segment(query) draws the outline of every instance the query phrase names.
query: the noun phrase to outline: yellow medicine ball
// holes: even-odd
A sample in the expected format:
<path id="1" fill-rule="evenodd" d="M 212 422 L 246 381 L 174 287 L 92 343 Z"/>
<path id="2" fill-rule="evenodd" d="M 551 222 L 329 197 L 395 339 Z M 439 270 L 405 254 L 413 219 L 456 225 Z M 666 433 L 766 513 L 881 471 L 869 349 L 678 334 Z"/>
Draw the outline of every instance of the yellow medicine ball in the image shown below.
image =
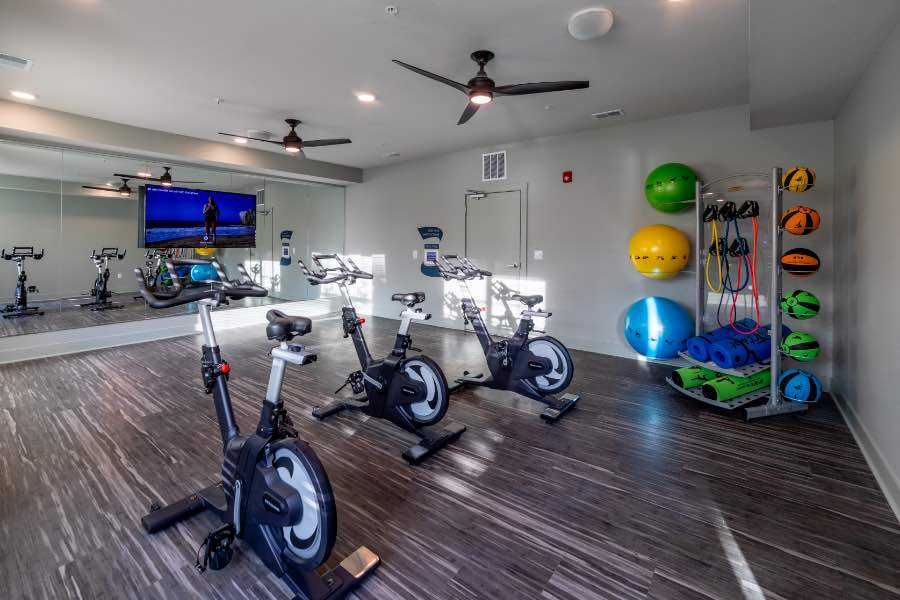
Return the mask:
<path id="1" fill-rule="evenodd" d="M 209 257 L 215 254 L 216 248 L 195 248 L 194 251 L 197 254 L 204 257 Z"/>
<path id="2" fill-rule="evenodd" d="M 791 192 L 799 193 L 804 192 L 811 188 L 815 185 L 816 177 L 816 173 L 814 169 L 803 166 L 795 166 L 786 170 L 782 176 L 782 188 L 786 189 Z"/>
<path id="3" fill-rule="evenodd" d="M 629 244 L 630 259 L 636 270 L 646 277 L 653 279 L 664 279 L 673 277 L 687 266 L 690 256 L 690 243 L 686 235 L 676 228 L 661 223 L 644 227 L 637 231 L 632 237 Z"/>

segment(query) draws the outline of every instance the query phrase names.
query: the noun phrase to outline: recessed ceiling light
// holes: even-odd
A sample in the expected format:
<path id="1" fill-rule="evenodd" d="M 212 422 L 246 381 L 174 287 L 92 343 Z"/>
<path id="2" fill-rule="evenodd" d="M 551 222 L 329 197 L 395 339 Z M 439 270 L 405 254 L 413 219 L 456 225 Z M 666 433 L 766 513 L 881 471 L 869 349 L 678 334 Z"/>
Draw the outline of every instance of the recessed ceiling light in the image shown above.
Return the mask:
<path id="1" fill-rule="evenodd" d="M 104 184 L 108 187 L 113 187 L 113 183 L 111 182 L 106 182 L 106 184 Z"/>
<path id="2" fill-rule="evenodd" d="M 148 177 L 146 178 L 152 177 L 152 174 L 149 169 L 145 167 L 144 170 L 138 171 L 137 174 L 140 177 Z"/>
<path id="3" fill-rule="evenodd" d="M 238 144 L 246 144 L 248 143 L 248 139 L 243 137 L 235 137 L 233 141 Z"/>
<path id="4" fill-rule="evenodd" d="M 369 92 L 361 92 L 356 94 L 357 99 L 361 102 L 366 103 L 370 103 L 376 101 L 376 96 Z"/>
<path id="5" fill-rule="evenodd" d="M 16 90 L 11 90 L 11 95 L 16 98 L 22 100 L 29 101 L 33 101 L 37 99 L 37 95 L 26 91 Z"/>
<path id="6" fill-rule="evenodd" d="M 568 25 L 568 30 L 571 36 L 577 40 L 582 41 L 592 40 L 603 36 L 607 34 L 613 26 L 614 18 L 613 12 L 606 8 L 600 7 L 595 8 L 587 8 L 577 12 L 571 16 Z"/>

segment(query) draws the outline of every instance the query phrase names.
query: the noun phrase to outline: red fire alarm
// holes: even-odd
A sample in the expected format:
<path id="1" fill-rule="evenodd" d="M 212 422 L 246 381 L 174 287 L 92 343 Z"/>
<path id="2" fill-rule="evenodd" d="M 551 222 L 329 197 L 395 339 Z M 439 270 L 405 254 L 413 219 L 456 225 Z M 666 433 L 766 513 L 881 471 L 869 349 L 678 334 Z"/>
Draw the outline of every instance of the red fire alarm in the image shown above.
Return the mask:
<path id="1" fill-rule="evenodd" d="M 565 185 L 566 184 L 572 183 L 573 179 L 573 171 L 569 170 L 567 171 L 563 171 L 562 174 L 562 181 Z"/>

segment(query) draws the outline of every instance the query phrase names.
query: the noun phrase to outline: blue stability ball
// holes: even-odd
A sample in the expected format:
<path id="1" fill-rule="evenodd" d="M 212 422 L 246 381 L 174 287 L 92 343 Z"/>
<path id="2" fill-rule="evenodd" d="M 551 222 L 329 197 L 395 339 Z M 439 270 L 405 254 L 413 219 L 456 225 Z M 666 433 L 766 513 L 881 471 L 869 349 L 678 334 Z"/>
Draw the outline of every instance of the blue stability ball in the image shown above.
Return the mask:
<path id="1" fill-rule="evenodd" d="M 675 358 L 680 350 L 685 348 L 687 339 L 694 335 L 693 319 L 685 309 L 675 302 L 666 298 L 653 296 L 641 299 L 630 306 L 625 316 L 625 336 L 631 346 L 639 353 L 650 358 L 665 359 Z"/>

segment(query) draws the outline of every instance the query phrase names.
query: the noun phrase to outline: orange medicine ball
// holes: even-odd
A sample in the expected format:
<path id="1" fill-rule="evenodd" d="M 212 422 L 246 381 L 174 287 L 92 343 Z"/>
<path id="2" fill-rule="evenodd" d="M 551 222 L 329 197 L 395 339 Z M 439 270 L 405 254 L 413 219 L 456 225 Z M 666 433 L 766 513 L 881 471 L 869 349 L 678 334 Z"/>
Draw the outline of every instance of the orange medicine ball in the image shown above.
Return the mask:
<path id="1" fill-rule="evenodd" d="M 816 273 L 820 267 L 820 260 L 817 254 L 811 250 L 804 248 L 795 248 L 785 252 L 782 256 L 781 261 L 781 265 L 784 271 L 794 276 L 801 277 L 808 277 Z"/>
<path id="2" fill-rule="evenodd" d="M 785 211 L 781 219 L 781 227 L 786 231 L 795 235 L 807 235 L 818 229 L 821 221 L 819 213 L 814 209 L 804 206 L 798 205 L 790 208 Z"/>

